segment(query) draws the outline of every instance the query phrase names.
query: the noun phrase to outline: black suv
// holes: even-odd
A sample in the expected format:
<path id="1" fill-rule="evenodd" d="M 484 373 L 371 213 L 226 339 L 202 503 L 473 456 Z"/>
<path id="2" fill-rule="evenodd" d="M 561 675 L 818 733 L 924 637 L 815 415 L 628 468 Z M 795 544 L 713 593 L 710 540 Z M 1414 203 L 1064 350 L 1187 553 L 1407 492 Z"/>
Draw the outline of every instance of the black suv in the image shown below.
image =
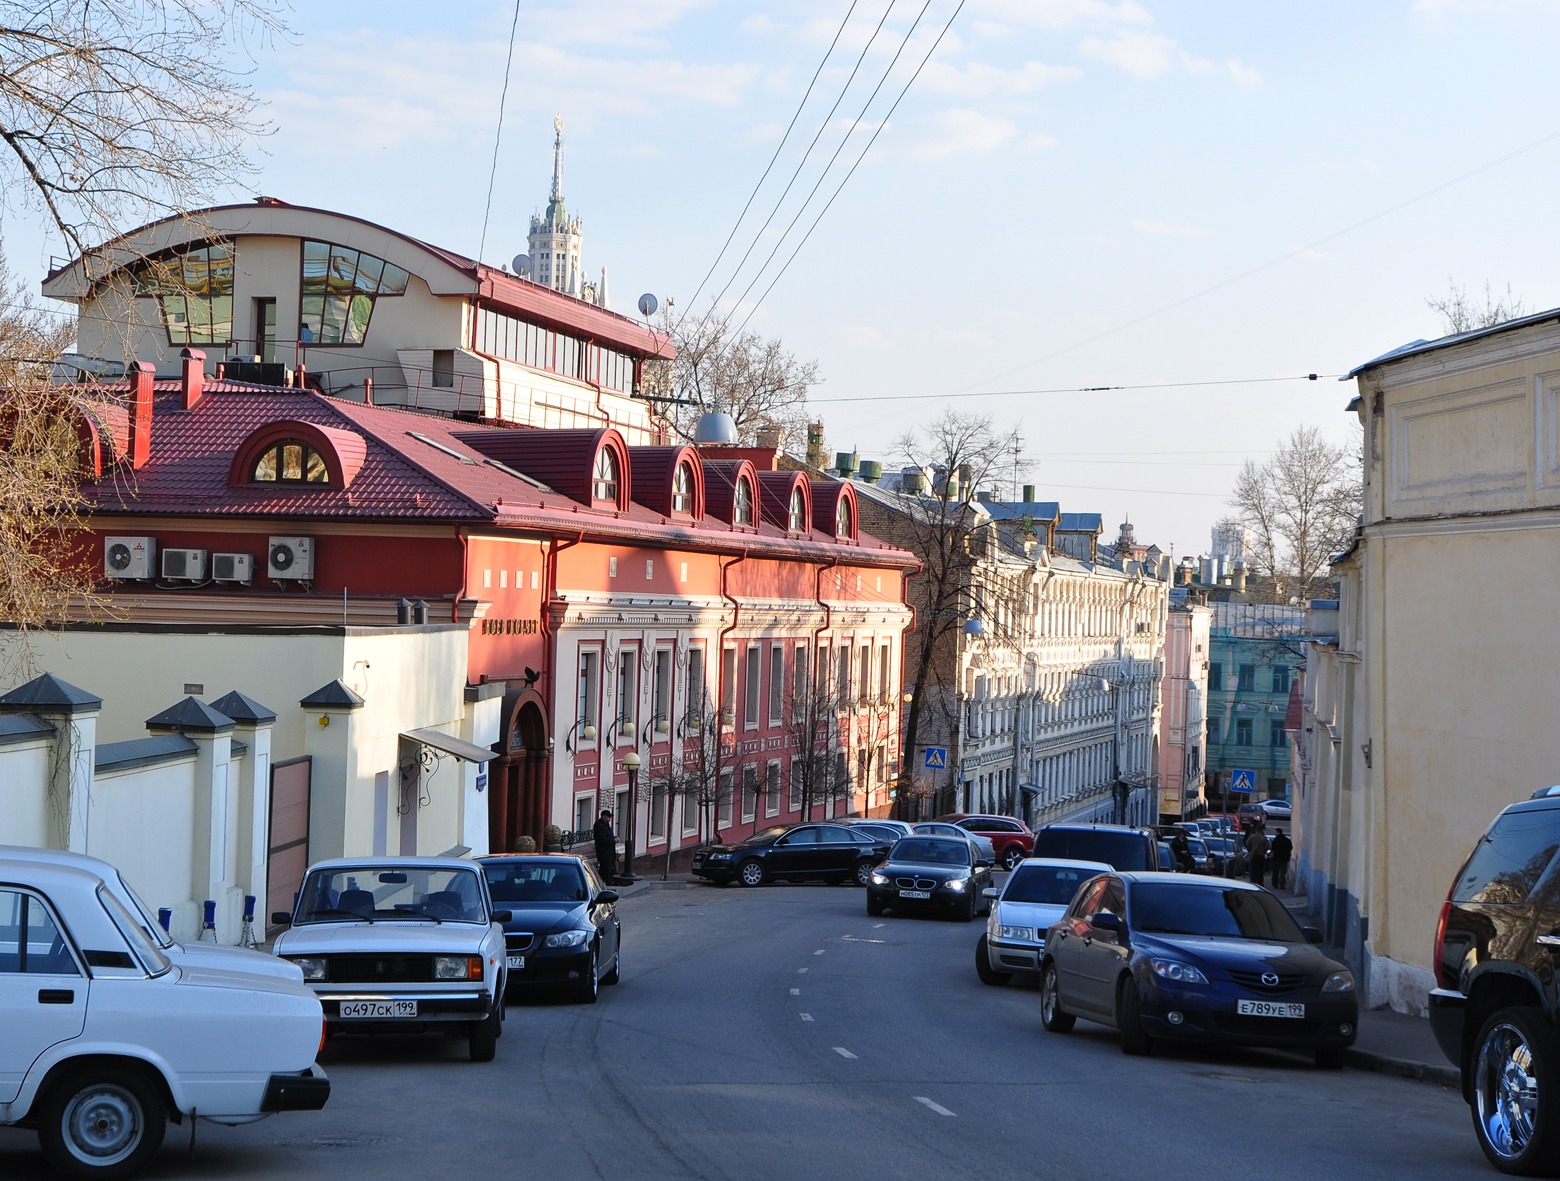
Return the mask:
<path id="1" fill-rule="evenodd" d="M 1458 1068 L 1481 1148 L 1495 1168 L 1515 1175 L 1553 1172 L 1560 1146 L 1560 984 L 1555 965 L 1560 954 L 1560 797 L 1545 797 L 1513 804 L 1500 813 L 1476 844 L 1454 880 L 1437 925 L 1434 954 L 1437 986 L 1430 995 L 1430 1024 L 1445 1054 Z"/>
<path id="2" fill-rule="evenodd" d="M 1153 871 L 1159 868 L 1157 835 L 1150 829 L 1104 824 L 1089 825 L 1051 824 L 1036 831 L 1032 856 L 1101 862 L 1121 871 Z"/>

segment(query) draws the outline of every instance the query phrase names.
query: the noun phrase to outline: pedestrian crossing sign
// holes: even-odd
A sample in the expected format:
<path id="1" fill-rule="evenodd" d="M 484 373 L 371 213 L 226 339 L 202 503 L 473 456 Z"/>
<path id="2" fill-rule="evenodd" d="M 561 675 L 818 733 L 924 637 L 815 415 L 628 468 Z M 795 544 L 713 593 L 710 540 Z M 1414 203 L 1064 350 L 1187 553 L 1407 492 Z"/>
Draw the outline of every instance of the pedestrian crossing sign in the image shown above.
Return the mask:
<path id="1" fill-rule="evenodd" d="M 947 748 L 941 747 L 926 747 L 924 754 L 924 766 L 928 769 L 947 769 Z"/>
<path id="2" fill-rule="evenodd" d="M 1248 794 L 1253 792 L 1255 787 L 1255 776 L 1253 771 L 1244 769 L 1234 769 L 1231 773 L 1231 779 L 1230 792 L 1236 794 Z"/>

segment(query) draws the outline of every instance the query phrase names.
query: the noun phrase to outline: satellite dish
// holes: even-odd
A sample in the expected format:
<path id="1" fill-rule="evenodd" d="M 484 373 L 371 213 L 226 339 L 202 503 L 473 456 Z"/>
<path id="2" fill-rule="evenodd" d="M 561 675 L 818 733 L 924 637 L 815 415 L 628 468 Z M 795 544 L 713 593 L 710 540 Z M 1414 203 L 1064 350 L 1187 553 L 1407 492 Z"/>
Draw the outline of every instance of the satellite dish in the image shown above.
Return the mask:
<path id="1" fill-rule="evenodd" d="M 531 269 L 531 260 L 529 255 L 522 253 L 516 255 L 512 261 L 511 266 L 514 273 L 520 276 L 529 276 Z"/>
<path id="2" fill-rule="evenodd" d="M 641 314 L 647 318 L 654 314 L 657 310 L 659 305 L 655 296 L 650 293 L 645 293 L 639 297 L 638 304 L 638 308 Z"/>

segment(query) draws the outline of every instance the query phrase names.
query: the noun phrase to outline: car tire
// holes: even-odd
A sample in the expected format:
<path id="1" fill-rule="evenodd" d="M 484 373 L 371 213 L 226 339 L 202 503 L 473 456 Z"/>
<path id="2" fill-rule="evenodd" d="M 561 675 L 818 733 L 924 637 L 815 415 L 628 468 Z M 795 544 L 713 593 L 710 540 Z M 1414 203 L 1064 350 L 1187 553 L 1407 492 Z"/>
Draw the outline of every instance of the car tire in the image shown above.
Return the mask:
<path id="1" fill-rule="evenodd" d="M 1041 1016 L 1042 1026 L 1050 1033 L 1066 1033 L 1072 1030 L 1075 1024 L 1076 1018 L 1062 1009 L 1059 988 L 1059 975 L 1053 963 L 1047 962 L 1042 970 L 1041 989 Z"/>
<path id="2" fill-rule="evenodd" d="M 853 881 L 855 885 L 865 887 L 869 884 L 871 875 L 875 867 L 873 863 L 864 859 L 857 862 L 854 868 Z"/>
<path id="3" fill-rule="evenodd" d="M 869 917 L 873 917 L 880 916 L 884 910 L 883 904 L 869 894 L 866 901 L 866 912 Z"/>
<path id="4" fill-rule="evenodd" d="M 1127 976 L 1121 984 L 1118 995 L 1117 1022 L 1121 1048 L 1124 1054 L 1135 1056 L 1144 1056 L 1150 1054 L 1152 1047 L 1152 1038 L 1145 1030 L 1142 1022 L 1141 999 L 1137 983 Z"/>
<path id="5" fill-rule="evenodd" d="M 1011 846 L 1001 855 L 1001 862 L 1004 869 L 1010 872 L 1023 860 L 1025 855 L 1022 849 L 1017 846 Z"/>
<path id="6" fill-rule="evenodd" d="M 1344 1049 L 1340 1047 L 1322 1047 L 1314 1050 L 1314 1062 L 1318 1069 L 1331 1071 L 1341 1069 L 1344 1059 Z"/>
<path id="7" fill-rule="evenodd" d="M 593 943 L 590 950 L 589 959 L 586 972 L 575 988 L 574 998 L 578 1004 L 595 1004 L 599 996 L 598 947 Z"/>
<path id="8" fill-rule="evenodd" d="M 766 877 L 765 869 L 761 862 L 754 860 L 749 860 L 742 863 L 737 870 L 737 880 L 743 887 L 756 887 L 762 885 Z"/>
<path id="9" fill-rule="evenodd" d="M 1510 1007 L 1493 1013 L 1480 1030 L 1473 1045 L 1468 1067 L 1470 1108 L 1480 1147 L 1494 1168 L 1511 1175 L 1553 1174 L 1560 1113 L 1560 1039 L 1539 1008 Z"/>
<path id="10" fill-rule="evenodd" d="M 73 1178 L 128 1178 L 142 1169 L 161 1148 L 169 1115 L 160 1084 L 141 1071 L 106 1066 L 69 1075 L 51 1087 L 40 1107 L 38 1134 L 44 1155 L 56 1173 Z"/>
<path id="11" fill-rule="evenodd" d="M 601 978 L 601 984 L 609 986 L 616 986 L 621 980 L 621 948 L 622 938 L 619 932 L 611 970 Z"/>
<path id="12" fill-rule="evenodd" d="M 500 1008 L 496 1007 L 491 1014 L 471 1027 L 468 1034 L 468 1052 L 472 1062 L 492 1062 L 496 1055 L 496 1044 L 501 1032 Z"/>
<path id="13" fill-rule="evenodd" d="M 989 986 L 1004 986 L 1011 980 L 1011 973 L 1001 972 L 992 968 L 990 961 L 987 935 L 982 935 L 977 942 L 975 954 L 977 974 L 981 982 Z"/>
<path id="14" fill-rule="evenodd" d="M 976 912 L 976 902 L 973 891 L 968 891 L 962 905 L 956 912 L 955 916 L 958 921 L 968 923 L 974 920 Z"/>

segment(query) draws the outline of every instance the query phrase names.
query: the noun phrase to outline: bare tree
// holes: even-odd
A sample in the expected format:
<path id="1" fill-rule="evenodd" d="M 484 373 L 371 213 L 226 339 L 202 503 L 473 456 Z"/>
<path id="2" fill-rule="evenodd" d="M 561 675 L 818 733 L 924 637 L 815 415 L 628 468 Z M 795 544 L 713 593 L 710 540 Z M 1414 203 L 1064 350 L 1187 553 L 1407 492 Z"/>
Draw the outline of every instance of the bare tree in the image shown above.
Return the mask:
<path id="1" fill-rule="evenodd" d="M 1426 304 L 1443 318 L 1447 335 L 1453 335 L 1488 327 L 1529 314 L 1522 300 L 1514 296 L 1508 282 L 1504 295 L 1498 298 L 1494 296 L 1489 282 L 1485 281 L 1483 305 L 1468 297 L 1466 287 L 1461 287 L 1449 278 L 1447 296 L 1427 299 Z"/>
<path id="2" fill-rule="evenodd" d="M 782 775 L 791 795 L 799 800 L 801 820 L 812 820 L 814 810 L 821 807 L 825 818 L 830 814 L 829 806 L 849 791 L 848 774 L 842 785 L 839 764 L 841 726 L 850 704 L 832 691 L 835 680 L 826 664 L 825 649 L 814 648 L 809 657 L 811 669 L 802 669 L 796 674 L 785 720 L 790 763 Z"/>
<path id="3" fill-rule="evenodd" d="M 1241 522 L 1252 529 L 1254 558 L 1259 573 L 1271 580 L 1275 602 L 1303 601 L 1313 596 L 1326 577 L 1331 556 L 1345 547 L 1357 524 L 1362 505 L 1359 451 L 1326 443 L 1315 427 L 1299 427 L 1280 445 L 1268 461 L 1260 465 L 1248 459 L 1237 478 L 1231 502 Z"/>
<path id="4" fill-rule="evenodd" d="M 641 385 L 649 399 L 658 403 L 681 436 L 691 439 L 697 418 L 707 411 L 720 410 L 733 416 L 741 444 L 754 446 L 761 430 L 777 431 L 783 448 L 794 454 L 801 454 L 806 444 L 806 399 L 809 388 L 817 382 L 817 362 L 801 362 L 776 339 L 766 339 L 751 330 L 734 336 L 727 321 L 713 317 L 674 320 L 669 307 L 662 318 L 662 330 L 671 336 L 678 352 L 675 362 L 652 362 L 646 366 Z"/>

